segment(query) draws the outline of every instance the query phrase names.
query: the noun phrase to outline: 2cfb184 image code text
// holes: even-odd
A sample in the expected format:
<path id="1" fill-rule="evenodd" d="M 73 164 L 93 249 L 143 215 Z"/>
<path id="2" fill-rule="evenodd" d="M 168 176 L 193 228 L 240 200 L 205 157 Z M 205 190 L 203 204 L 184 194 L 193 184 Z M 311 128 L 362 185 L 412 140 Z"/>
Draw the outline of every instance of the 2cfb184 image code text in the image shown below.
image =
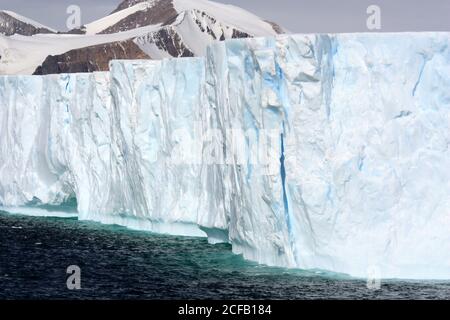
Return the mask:
<path id="1" fill-rule="evenodd" d="M 219 315 L 222 316 L 226 316 L 228 315 L 233 316 L 237 315 L 241 316 L 270 315 L 272 314 L 272 306 L 268 304 L 267 305 L 261 304 L 254 305 L 248 304 L 222 304 L 220 307 L 216 306 L 191 306 L 187 304 L 178 308 L 178 315 L 187 316 L 191 315 L 194 316 L 203 316 L 206 318 Z"/>

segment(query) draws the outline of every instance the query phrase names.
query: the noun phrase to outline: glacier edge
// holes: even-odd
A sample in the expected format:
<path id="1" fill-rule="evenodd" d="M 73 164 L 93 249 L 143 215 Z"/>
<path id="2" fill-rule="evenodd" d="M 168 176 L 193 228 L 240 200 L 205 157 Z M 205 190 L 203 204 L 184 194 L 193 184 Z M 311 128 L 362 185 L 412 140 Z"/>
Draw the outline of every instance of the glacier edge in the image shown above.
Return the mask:
<path id="1" fill-rule="evenodd" d="M 156 61 L 112 61 L 109 73 L 38 76 L 0 76 L 0 204 L 3 208 L 29 206 L 34 203 L 55 205 L 76 197 L 79 219 L 126 226 L 135 229 L 180 235 L 207 237 L 211 243 L 230 242 L 234 252 L 259 263 L 283 267 L 327 270 L 365 278 L 374 267 L 382 278 L 450 279 L 450 82 L 450 35 L 446 33 L 405 33 L 393 34 L 282 35 L 278 37 L 230 40 L 210 45 L 204 58 L 187 58 Z"/>

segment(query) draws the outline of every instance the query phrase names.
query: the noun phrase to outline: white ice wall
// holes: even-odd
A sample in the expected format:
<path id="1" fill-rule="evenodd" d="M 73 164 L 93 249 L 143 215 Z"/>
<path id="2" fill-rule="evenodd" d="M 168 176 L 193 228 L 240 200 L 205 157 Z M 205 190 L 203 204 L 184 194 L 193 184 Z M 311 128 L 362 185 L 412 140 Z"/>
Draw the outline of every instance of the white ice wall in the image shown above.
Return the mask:
<path id="1" fill-rule="evenodd" d="M 224 123 L 231 125 L 237 121 L 243 127 L 253 126 L 256 131 L 279 126 L 283 133 L 285 181 L 279 176 L 268 179 L 259 173 L 248 176 L 250 170 L 242 168 L 240 178 L 248 177 L 238 196 L 239 209 L 230 212 L 230 241 L 236 240 L 245 256 L 264 263 L 330 270 L 365 277 L 370 270 L 378 270 L 382 277 L 448 278 L 450 271 L 450 150 L 450 77 L 448 71 L 450 67 L 449 34 L 436 34 L 320 35 L 281 36 L 276 39 L 256 39 L 225 42 L 210 49 L 212 56 L 219 56 L 221 72 L 210 71 L 219 79 L 217 102 L 225 109 Z M 282 248 L 277 256 L 272 250 L 278 243 Z M 285 201 L 279 197 L 283 192 Z"/>
<path id="2" fill-rule="evenodd" d="M 283 181 L 281 171 L 283 121 L 287 116 L 276 86 L 279 77 L 275 62 L 275 54 L 273 50 L 275 43 L 274 38 L 260 38 L 249 41 L 232 40 L 211 46 L 207 56 L 207 92 L 209 104 L 209 114 L 205 122 L 210 123 L 212 127 L 220 129 L 225 145 L 224 157 L 233 160 L 225 165 L 221 164 L 208 166 L 204 172 L 210 187 L 215 189 L 212 195 L 223 194 L 216 210 L 209 209 L 201 212 L 208 217 L 201 217 L 199 224 L 219 228 L 217 221 L 226 221 L 225 229 L 228 233 L 228 239 L 233 245 L 233 252 L 241 253 L 248 259 L 272 265 L 296 266 L 289 231 L 289 215 L 284 203 Z M 244 152 L 232 153 L 232 147 L 238 144 L 237 138 L 233 135 L 233 129 L 239 129 L 246 135 Z M 265 149 L 260 146 L 269 140 L 274 144 L 269 148 Z M 210 214 L 215 211 L 226 216 L 219 219 Z"/>
<path id="3" fill-rule="evenodd" d="M 321 82 L 326 89 L 322 95 L 322 103 L 302 106 L 302 100 L 293 95 L 293 107 L 299 107 L 298 111 L 292 118 L 294 136 L 298 137 L 291 150 L 295 160 L 287 164 L 291 207 L 297 218 L 298 258 L 302 267 L 317 267 L 363 276 L 371 266 L 377 267 L 383 277 L 423 278 L 430 277 L 448 278 L 450 273 L 450 152 L 450 73 L 450 39 L 448 34 L 409 34 L 393 35 L 388 34 L 375 36 L 361 35 L 339 35 L 331 38 L 332 59 L 329 72 L 322 72 Z M 324 47 L 323 38 L 311 37 L 311 47 L 317 59 L 325 60 L 330 51 L 326 50 L 323 59 L 317 47 Z"/>
<path id="4" fill-rule="evenodd" d="M 260 263 L 291 267 L 324 269 L 363 277 L 374 268 L 384 277 L 419 278 L 450 278 L 450 272 L 450 89 L 450 36 L 446 33 L 408 34 L 288 35 L 271 38 L 230 40 L 210 46 L 206 58 L 192 58 L 158 61 L 118 61 L 111 63 L 111 74 L 0 77 L 0 204 L 8 207 L 28 205 L 37 199 L 46 204 L 59 204 L 72 197 L 77 197 L 80 218 L 171 234 L 208 236 L 211 242 L 226 241 L 232 243 L 233 251 Z M 242 142 L 243 152 L 233 153 L 237 140 Z M 269 149 L 260 148 L 268 138 Z"/>
<path id="5" fill-rule="evenodd" d="M 1 97 L 0 116 L 1 121 L 0 132 L 1 149 L 0 156 L 0 203 L 5 206 L 18 206 L 32 203 L 58 205 L 67 201 L 73 197 L 77 198 L 80 210 L 92 210 L 92 198 L 104 192 L 93 186 L 99 184 L 99 179 L 104 180 L 105 176 L 100 167 L 109 165 L 109 157 L 104 157 L 104 145 L 109 145 L 110 116 L 109 74 L 105 73 L 90 74 L 56 75 L 42 77 L 34 76 L 8 76 L 0 78 Z"/>
<path id="6" fill-rule="evenodd" d="M 156 61 L 114 61 L 111 65 L 111 91 L 113 102 L 113 117 L 112 132 L 115 147 L 114 154 L 114 164 L 110 174 L 112 181 L 111 188 L 114 198 L 96 211 L 86 211 L 85 218 L 92 219 L 107 223 L 116 223 L 135 228 L 180 235 L 206 236 L 197 226 L 197 211 L 202 190 L 199 178 L 201 168 L 200 163 L 185 162 L 178 158 L 179 148 L 187 147 L 182 144 L 184 136 L 194 136 L 195 124 L 200 122 L 203 105 L 204 62 L 203 58 L 191 58 Z M 201 148 L 198 152 L 200 158 Z"/>

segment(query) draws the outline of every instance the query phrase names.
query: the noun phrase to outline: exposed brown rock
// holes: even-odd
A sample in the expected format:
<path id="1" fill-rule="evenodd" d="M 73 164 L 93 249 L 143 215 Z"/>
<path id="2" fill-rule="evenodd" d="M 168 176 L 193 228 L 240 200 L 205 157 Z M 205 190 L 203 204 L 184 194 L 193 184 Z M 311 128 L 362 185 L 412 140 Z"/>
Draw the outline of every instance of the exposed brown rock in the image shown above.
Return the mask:
<path id="1" fill-rule="evenodd" d="M 172 1 L 163 0 L 159 0 L 150 8 L 146 10 L 140 11 L 130 15 L 112 26 L 102 31 L 101 34 L 109 34 L 114 33 L 121 32 L 149 25 L 162 24 L 166 23 L 169 20 L 173 20 L 178 14 L 173 5 Z"/>
<path id="2" fill-rule="evenodd" d="M 155 32 L 150 33 L 144 36 L 136 38 L 137 43 L 147 44 L 152 43 L 156 45 L 159 49 L 168 53 L 173 57 L 192 57 L 195 55 L 185 45 L 182 40 L 178 33 L 171 26 L 167 26 L 162 28 Z"/>
<path id="3" fill-rule="evenodd" d="M 272 27 L 275 32 L 279 34 L 284 34 L 286 33 L 284 29 L 279 25 L 271 21 L 265 20 L 265 22 L 269 23 Z"/>
<path id="4" fill-rule="evenodd" d="M 93 46 L 72 50 L 60 55 L 52 56 L 48 56 L 41 66 L 40 65 L 33 74 L 38 75 L 64 73 L 93 72 L 96 71 L 109 71 L 109 61 L 116 59 L 150 59 L 150 57 L 139 48 L 132 40 L 128 40 L 129 41 L 116 42 Z"/>
<path id="5" fill-rule="evenodd" d="M 5 34 L 3 35 L 10 36 L 16 34 L 27 36 L 31 36 L 36 34 L 45 33 L 55 33 L 49 29 L 43 28 L 38 28 L 30 24 L 25 23 L 11 16 L 5 12 L 0 11 L 0 34 Z"/>
<path id="6" fill-rule="evenodd" d="M 232 38 L 232 39 L 241 38 L 251 38 L 252 36 L 245 32 L 235 29 L 233 29 Z"/>
<path id="7" fill-rule="evenodd" d="M 86 31 L 84 27 L 81 28 L 73 29 L 66 32 L 57 32 L 60 34 L 77 34 L 81 35 L 86 33 Z"/>
<path id="8" fill-rule="evenodd" d="M 110 14 L 112 14 L 125 9 L 133 6 L 139 3 L 147 1 L 148 0 L 126 0 L 119 4 L 119 6 Z"/>

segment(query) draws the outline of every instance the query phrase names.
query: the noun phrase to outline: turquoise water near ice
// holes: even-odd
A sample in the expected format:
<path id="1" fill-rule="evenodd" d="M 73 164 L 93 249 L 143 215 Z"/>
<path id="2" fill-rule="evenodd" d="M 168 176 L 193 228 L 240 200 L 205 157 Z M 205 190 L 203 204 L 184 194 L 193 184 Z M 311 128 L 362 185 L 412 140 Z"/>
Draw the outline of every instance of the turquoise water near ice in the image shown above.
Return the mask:
<path id="1" fill-rule="evenodd" d="M 118 226 L 107 226 L 95 223 L 79 221 L 75 218 L 64 219 L 60 218 L 34 217 L 0 212 L 0 299 L 450 299 L 450 281 L 411 281 L 383 280 L 379 291 L 368 290 L 365 280 L 353 279 L 347 276 L 315 271 L 293 270 L 263 266 L 245 260 L 240 256 L 232 254 L 230 244 L 210 245 L 205 239 L 167 236 L 129 230 Z M 66 270 L 69 265 L 78 265 L 81 269 L 81 291 L 68 291 L 66 284 L 67 277 Z"/>

